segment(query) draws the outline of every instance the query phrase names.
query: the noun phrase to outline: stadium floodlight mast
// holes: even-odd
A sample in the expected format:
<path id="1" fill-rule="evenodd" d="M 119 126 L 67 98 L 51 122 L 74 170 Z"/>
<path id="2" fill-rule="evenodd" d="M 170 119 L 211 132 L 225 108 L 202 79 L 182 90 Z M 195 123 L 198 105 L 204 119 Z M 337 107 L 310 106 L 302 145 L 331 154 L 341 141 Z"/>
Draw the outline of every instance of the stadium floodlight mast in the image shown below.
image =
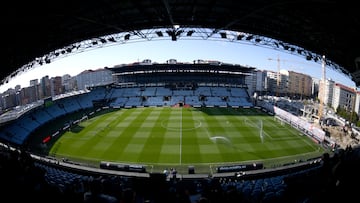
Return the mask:
<path id="1" fill-rule="evenodd" d="M 210 28 L 186 26 L 175 25 L 171 27 L 163 27 L 148 29 L 127 31 L 98 37 L 74 43 L 57 50 L 52 51 L 44 56 L 39 56 L 29 63 L 24 65 L 2 80 L 0 85 L 6 83 L 14 77 L 20 74 L 42 65 L 46 63 L 50 63 L 58 59 L 79 53 L 100 48 L 128 43 L 144 42 L 152 40 L 169 40 L 163 33 L 167 33 L 172 41 L 176 41 L 180 39 L 223 41 L 256 46 L 273 49 L 291 54 L 302 56 L 308 60 L 312 60 L 315 62 L 321 63 L 321 55 L 312 52 L 285 42 L 249 33 L 229 30 L 222 30 L 214 28 Z M 345 69 L 341 67 L 337 64 L 327 59 L 325 64 L 330 68 L 332 68 L 340 73 L 352 78 L 351 74 Z"/>

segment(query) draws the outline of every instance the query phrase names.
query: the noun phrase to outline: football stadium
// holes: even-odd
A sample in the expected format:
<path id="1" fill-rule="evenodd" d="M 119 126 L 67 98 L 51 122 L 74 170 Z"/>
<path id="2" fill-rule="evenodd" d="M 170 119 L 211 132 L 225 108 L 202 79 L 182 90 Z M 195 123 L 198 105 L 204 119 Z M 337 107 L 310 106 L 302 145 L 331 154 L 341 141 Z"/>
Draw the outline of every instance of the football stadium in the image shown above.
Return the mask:
<path id="1" fill-rule="evenodd" d="M 120 64 L 110 68 L 104 67 L 104 74 L 93 80 L 78 77 L 71 91 L 61 91 L 62 79 L 74 79 L 69 76 L 31 80 L 29 88 L 14 87 L 1 94 L 0 107 L 0 197 L 3 202 L 44 202 L 125 203 L 279 203 L 352 202 L 359 198 L 356 185 L 360 180 L 360 156 L 359 139 L 350 132 L 360 136 L 352 119 L 358 120 L 360 109 L 360 94 L 357 88 L 328 85 L 326 70 L 334 71 L 354 82 L 354 86 L 360 86 L 360 62 L 358 29 L 360 18 L 356 2 L 322 0 L 294 1 L 279 0 L 233 1 L 226 0 L 200 1 L 164 0 L 158 1 L 140 0 L 136 1 L 110 0 L 80 1 L 55 2 L 31 1 L 7 1 L 1 14 L 3 35 L 1 60 L 0 85 L 7 85 L 22 74 L 68 56 L 99 48 L 156 40 L 167 40 L 174 44 L 181 40 L 210 40 L 221 43 L 231 43 L 241 46 L 255 46 L 297 56 L 321 67 L 321 81 L 294 72 L 297 79 L 291 81 L 291 87 L 308 86 L 313 98 L 305 98 L 304 91 L 292 92 L 290 96 L 279 90 L 289 90 L 290 79 L 284 77 L 281 84 L 280 65 L 288 59 L 266 59 L 277 61 L 277 71 L 265 76 L 255 72 L 258 67 L 228 63 L 217 58 L 228 54 L 218 50 L 212 53 L 204 47 L 203 52 L 191 49 L 191 54 L 211 59 L 180 63 L 171 58 L 183 57 L 172 52 L 167 63 L 153 63 L 149 60 L 130 64 Z M 343 107 L 347 114 L 351 111 L 351 123 L 328 109 L 330 103 Z M 298 110 L 305 114 L 305 103 L 312 104 L 308 118 L 293 111 Z M 148 57 L 165 56 L 164 51 L 151 50 Z M 235 51 L 240 63 L 246 59 L 248 53 Z M 270 87 L 265 90 L 265 77 Z M 339 120 L 342 126 L 333 126 Z"/>
<path id="2" fill-rule="evenodd" d="M 253 68 L 227 64 L 209 62 L 189 64 L 177 63 L 155 64 L 140 64 L 111 68 L 116 81 L 111 84 L 89 87 L 84 91 L 77 92 L 43 100 L 33 105 L 15 119 L 2 126 L 1 138 L 15 147 L 27 149 L 40 166 L 46 169 L 50 167 L 61 168 L 51 170 L 66 170 L 75 174 L 79 172 L 135 178 L 160 179 L 164 181 L 205 179 L 209 177 L 217 179 L 222 178 L 235 178 L 241 180 L 274 176 L 278 182 L 279 194 L 271 193 L 273 199 L 282 197 L 283 187 L 281 174 L 285 174 L 315 170 L 319 169 L 323 154 L 334 152 L 335 144 L 332 140 L 325 136 L 323 131 L 314 125 L 278 107 L 270 101 L 256 98 L 249 95 L 246 77 L 252 74 Z M 55 178 L 50 183 L 64 185 Z M 65 181 L 70 182 L 76 180 L 75 176 Z M 58 172 L 51 171 L 56 177 Z"/>

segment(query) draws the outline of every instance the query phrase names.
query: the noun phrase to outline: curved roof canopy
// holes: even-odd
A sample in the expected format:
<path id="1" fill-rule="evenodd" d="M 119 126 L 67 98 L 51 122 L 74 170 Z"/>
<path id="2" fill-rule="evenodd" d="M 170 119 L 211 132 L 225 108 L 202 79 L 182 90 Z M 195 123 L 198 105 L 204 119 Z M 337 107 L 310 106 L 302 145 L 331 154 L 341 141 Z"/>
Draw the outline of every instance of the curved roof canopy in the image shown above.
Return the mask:
<path id="1" fill-rule="evenodd" d="M 1 65 L 2 69 L 0 77 L 3 83 L 18 73 L 30 67 L 37 59 L 40 64 L 49 61 L 46 57 L 39 61 L 39 57 L 52 53 L 57 56 L 76 48 L 74 44 L 81 41 L 92 39 L 98 39 L 102 42 L 114 40 L 110 38 L 100 40 L 99 36 L 111 36 L 117 33 L 124 33 L 124 40 L 128 40 L 132 36 L 147 38 L 147 35 L 140 30 L 162 28 L 168 29 L 163 33 L 172 40 L 176 40 L 182 36 L 189 36 L 203 28 L 210 28 L 212 35 L 218 34 L 222 39 L 228 37 L 221 31 L 229 30 L 241 33 L 250 33 L 255 35 L 277 40 L 279 41 L 272 43 L 273 47 L 303 55 L 309 60 L 318 60 L 319 56 L 326 55 L 327 63 L 350 77 L 356 84 L 360 86 L 360 74 L 358 70 L 360 66 L 360 41 L 359 37 L 360 19 L 360 12 L 355 2 L 332 0 L 254 0 L 250 1 L 220 0 L 117 0 L 37 1 L 15 1 L 7 1 L 7 5 L 3 5 L 1 13 L 2 43 Z M 239 35 L 237 40 L 251 40 L 252 37 L 244 37 Z M 184 32 L 186 28 L 196 28 L 192 31 L 188 30 Z M 260 38 L 253 43 L 262 43 Z M 162 33 L 155 31 L 160 38 Z M 92 44 L 99 43 L 92 40 Z M 303 52 L 307 49 L 311 52 Z M 63 50 L 58 52 L 53 50 Z"/>

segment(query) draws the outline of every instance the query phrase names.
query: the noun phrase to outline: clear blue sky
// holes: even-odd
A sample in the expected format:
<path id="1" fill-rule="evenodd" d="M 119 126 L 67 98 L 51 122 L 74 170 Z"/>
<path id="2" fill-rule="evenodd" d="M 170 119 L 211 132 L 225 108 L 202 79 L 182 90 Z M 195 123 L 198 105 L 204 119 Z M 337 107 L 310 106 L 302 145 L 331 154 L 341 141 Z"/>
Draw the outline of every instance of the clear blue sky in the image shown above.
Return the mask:
<path id="1" fill-rule="evenodd" d="M 0 87 L 0 92 L 3 92 L 9 88 L 14 88 L 18 83 L 23 87 L 29 86 L 29 81 L 33 79 L 39 79 L 44 76 L 48 75 L 49 77 L 60 76 L 67 74 L 74 76 L 87 69 L 96 69 L 106 67 L 110 67 L 120 64 L 124 64 L 150 59 L 154 62 L 164 63 L 169 59 L 175 59 L 179 62 L 191 62 L 198 59 L 209 60 L 217 60 L 222 62 L 243 65 L 247 65 L 262 70 L 268 70 L 277 71 L 278 67 L 277 57 L 280 61 L 280 69 L 290 70 L 306 74 L 320 79 L 322 77 L 321 64 L 305 60 L 304 56 L 299 56 L 268 48 L 231 42 L 204 40 L 182 40 L 174 41 L 168 40 L 155 40 L 151 41 L 121 44 L 94 49 L 60 58 L 51 63 L 36 67 L 28 71 L 21 74 Z M 350 87 L 355 87 L 355 83 L 351 81 L 348 77 L 331 68 L 327 68 L 326 73 L 326 77 L 334 80 L 334 81 Z"/>

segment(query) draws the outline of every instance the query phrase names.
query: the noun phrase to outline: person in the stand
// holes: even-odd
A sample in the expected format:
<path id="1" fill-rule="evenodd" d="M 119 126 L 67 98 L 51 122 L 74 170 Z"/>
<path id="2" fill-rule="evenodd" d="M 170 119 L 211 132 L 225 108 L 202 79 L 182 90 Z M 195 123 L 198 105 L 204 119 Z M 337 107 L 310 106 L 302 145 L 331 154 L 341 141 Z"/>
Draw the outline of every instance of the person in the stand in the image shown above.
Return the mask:
<path id="1" fill-rule="evenodd" d="M 102 191 L 102 187 L 101 182 L 99 179 L 95 178 L 95 179 L 90 180 L 89 185 L 89 189 L 84 194 L 84 203 L 117 203 L 119 202 L 117 198 L 113 196 L 105 194 Z"/>

